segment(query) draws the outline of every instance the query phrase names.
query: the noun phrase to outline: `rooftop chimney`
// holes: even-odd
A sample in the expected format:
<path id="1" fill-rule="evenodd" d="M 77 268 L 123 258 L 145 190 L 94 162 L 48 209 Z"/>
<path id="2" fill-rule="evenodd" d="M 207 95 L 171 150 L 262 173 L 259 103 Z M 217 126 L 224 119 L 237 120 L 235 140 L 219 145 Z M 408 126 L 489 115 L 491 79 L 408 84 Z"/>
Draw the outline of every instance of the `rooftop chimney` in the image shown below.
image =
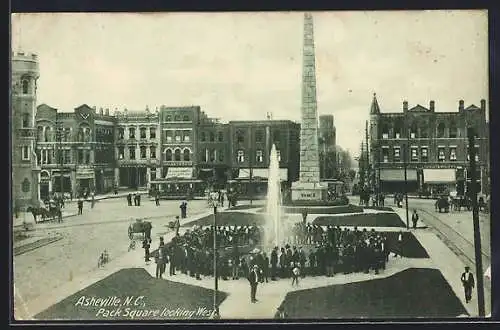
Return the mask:
<path id="1" fill-rule="evenodd" d="M 434 112 L 435 110 L 435 101 L 433 100 L 431 100 L 429 104 L 429 108 L 431 112 Z"/>
<path id="2" fill-rule="evenodd" d="M 464 109 L 464 100 L 460 100 L 459 103 L 459 111 L 463 111 Z"/>
<path id="3" fill-rule="evenodd" d="M 407 112 L 408 110 L 408 103 L 409 102 L 405 101 L 403 103 L 403 112 Z"/>
<path id="4" fill-rule="evenodd" d="M 485 111 L 486 109 L 486 100 L 482 99 L 481 98 L 480 105 L 481 103 L 480 107 L 482 111 Z"/>

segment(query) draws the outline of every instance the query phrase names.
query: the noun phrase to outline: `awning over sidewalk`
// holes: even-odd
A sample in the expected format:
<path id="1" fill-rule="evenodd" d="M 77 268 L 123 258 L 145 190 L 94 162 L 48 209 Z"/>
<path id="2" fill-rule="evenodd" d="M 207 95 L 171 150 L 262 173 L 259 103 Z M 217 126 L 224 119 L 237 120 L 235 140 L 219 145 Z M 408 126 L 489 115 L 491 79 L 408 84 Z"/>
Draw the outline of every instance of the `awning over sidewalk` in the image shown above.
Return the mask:
<path id="1" fill-rule="evenodd" d="M 455 174 L 455 169 L 424 169 L 423 172 L 424 179 L 424 183 L 445 184 L 449 183 L 453 183 L 456 181 Z"/>
<path id="2" fill-rule="evenodd" d="M 189 167 L 169 167 L 167 170 L 167 175 L 166 173 L 165 179 L 177 178 L 182 179 L 192 179 L 193 177 L 193 168 Z"/>
<path id="3" fill-rule="evenodd" d="M 261 168 L 255 168 L 253 169 L 252 170 L 252 176 L 253 178 L 257 178 L 268 179 L 269 173 L 269 169 Z M 249 179 L 250 177 L 250 169 L 239 169 L 239 174 L 237 179 Z M 279 169 L 280 181 L 284 181 L 288 180 L 288 168 L 281 168 Z"/>
<path id="4" fill-rule="evenodd" d="M 383 181 L 405 181 L 405 173 L 404 169 L 381 169 L 380 172 L 380 180 Z M 417 171 L 414 169 L 407 169 L 407 181 L 417 181 Z"/>

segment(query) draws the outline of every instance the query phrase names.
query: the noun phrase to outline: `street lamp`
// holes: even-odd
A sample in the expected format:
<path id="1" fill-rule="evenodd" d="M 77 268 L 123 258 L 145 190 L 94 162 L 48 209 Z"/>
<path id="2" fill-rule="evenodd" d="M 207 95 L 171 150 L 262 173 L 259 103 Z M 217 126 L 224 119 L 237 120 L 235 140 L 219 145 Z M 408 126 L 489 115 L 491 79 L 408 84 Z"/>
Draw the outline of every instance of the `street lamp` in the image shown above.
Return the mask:
<path id="1" fill-rule="evenodd" d="M 213 248 L 214 252 L 213 257 L 214 279 L 214 289 L 213 304 L 214 318 L 220 318 L 219 311 L 217 302 L 218 292 L 218 285 L 217 262 L 217 215 L 217 208 L 219 203 L 217 198 L 211 198 L 211 207 L 213 207 Z"/>

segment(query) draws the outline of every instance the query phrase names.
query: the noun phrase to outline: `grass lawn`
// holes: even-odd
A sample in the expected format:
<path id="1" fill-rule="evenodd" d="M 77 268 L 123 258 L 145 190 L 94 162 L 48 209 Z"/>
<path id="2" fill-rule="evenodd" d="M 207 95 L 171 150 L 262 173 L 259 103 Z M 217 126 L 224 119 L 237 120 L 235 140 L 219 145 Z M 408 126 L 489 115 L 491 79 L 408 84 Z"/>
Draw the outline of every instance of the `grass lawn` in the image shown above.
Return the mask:
<path id="1" fill-rule="evenodd" d="M 409 269 L 387 278 L 340 285 L 334 285 L 320 288 L 297 291 L 288 293 L 282 304 L 288 317 L 305 319 L 314 318 L 332 319 L 347 318 L 419 318 L 423 317 L 434 318 L 443 318 L 456 317 L 467 312 L 438 269 Z"/>
<path id="2" fill-rule="evenodd" d="M 393 212 L 385 212 L 381 213 L 376 213 L 354 214 L 342 216 L 321 216 L 316 218 L 312 223 L 315 224 L 325 226 L 330 225 L 337 226 L 348 226 L 371 227 L 406 227 L 405 223 L 402 220 L 399 215 Z"/>
<path id="3" fill-rule="evenodd" d="M 165 308 L 170 311 L 181 310 L 196 311 L 200 308 L 213 309 L 213 291 L 208 289 L 154 278 L 143 268 L 131 268 L 121 270 L 94 284 L 68 297 L 35 316 L 36 319 L 43 320 L 65 319 L 74 320 L 112 320 L 151 319 L 155 320 L 174 319 L 208 319 L 207 314 L 188 316 L 177 316 L 173 314 L 162 316 L 136 317 L 132 318 L 126 316 L 126 307 L 136 311 L 157 310 L 161 311 Z M 81 297 L 90 298 L 105 298 L 114 296 L 120 299 L 122 304 L 127 297 L 133 297 L 133 301 L 130 306 L 106 307 L 84 306 L 75 306 Z M 121 315 L 108 316 L 96 315 L 101 308 L 111 311 L 120 309 Z M 227 297 L 226 293 L 218 291 L 218 305 Z M 145 298 L 138 300 L 139 306 L 132 306 L 135 299 L 141 296 Z"/>

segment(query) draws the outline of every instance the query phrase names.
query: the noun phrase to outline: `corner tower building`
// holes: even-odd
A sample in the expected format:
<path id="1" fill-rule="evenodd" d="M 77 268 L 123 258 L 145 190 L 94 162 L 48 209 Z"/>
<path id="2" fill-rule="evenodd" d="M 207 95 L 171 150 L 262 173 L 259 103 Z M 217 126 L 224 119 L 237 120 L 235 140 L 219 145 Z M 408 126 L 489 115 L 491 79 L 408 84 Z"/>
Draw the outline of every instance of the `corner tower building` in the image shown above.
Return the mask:
<path id="1" fill-rule="evenodd" d="M 39 78 L 39 67 L 37 55 L 35 54 L 20 52 L 12 53 L 11 107 L 12 111 L 11 116 L 11 129 L 12 143 L 11 147 L 12 157 L 12 197 L 13 209 L 22 210 L 31 205 L 37 205 L 39 200 L 38 179 L 38 173 L 35 150 L 35 124 L 36 102 L 37 79 Z"/>
<path id="2" fill-rule="evenodd" d="M 320 182 L 320 172 L 318 142 L 318 121 L 316 91 L 315 62 L 315 54 L 313 28 L 313 20 L 311 14 L 305 12 L 304 19 L 303 69 L 302 80 L 301 130 L 300 139 L 300 164 L 299 181 L 292 184 L 292 200 L 323 200 L 326 198 L 327 186 Z"/>

